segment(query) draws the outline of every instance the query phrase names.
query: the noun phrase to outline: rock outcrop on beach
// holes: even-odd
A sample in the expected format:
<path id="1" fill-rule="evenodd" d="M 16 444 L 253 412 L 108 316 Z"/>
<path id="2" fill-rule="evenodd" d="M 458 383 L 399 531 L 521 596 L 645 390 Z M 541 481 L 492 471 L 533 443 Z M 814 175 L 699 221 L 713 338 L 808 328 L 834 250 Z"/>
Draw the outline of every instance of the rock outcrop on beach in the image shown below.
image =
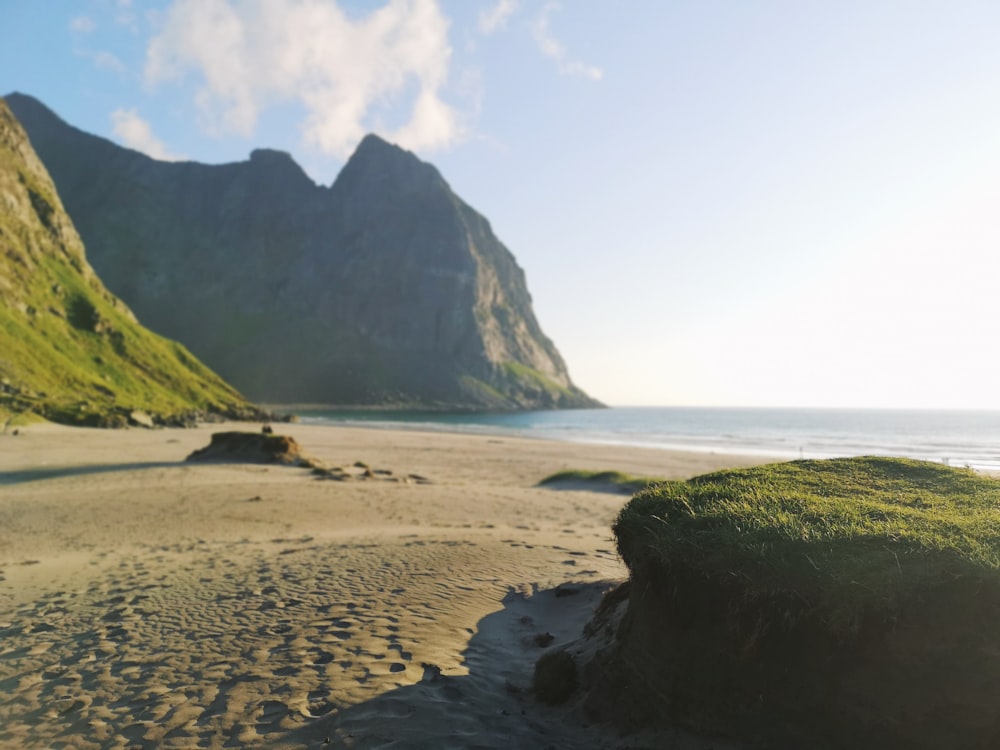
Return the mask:
<path id="1" fill-rule="evenodd" d="M 265 432 L 228 431 L 215 433 L 211 436 L 210 444 L 191 453 L 186 459 L 187 461 L 243 463 L 273 463 L 296 466 L 313 466 L 316 460 L 307 455 L 293 437 Z"/>
<path id="2" fill-rule="evenodd" d="M 433 166 L 374 135 L 366 136 L 331 187 L 316 186 L 286 152 L 255 150 L 246 162 L 217 165 L 160 162 L 69 126 L 38 101 L 16 93 L 7 98 L 55 180 L 101 278 L 151 329 L 178 339 L 249 396 L 259 401 L 491 409 L 582 407 L 598 405 L 572 383 L 561 356 L 536 322 L 522 269 L 493 232 L 487 220 L 461 200 Z"/>
<path id="3" fill-rule="evenodd" d="M 43 164 L 33 150 L 27 136 L 4 102 L 0 99 L 0 413 L 5 419 L 28 411 L 59 422 L 107 425 L 174 423 L 188 421 L 192 414 L 218 414 L 235 417 L 257 413 L 244 398 L 181 346 L 143 329 L 127 306 L 106 289 L 88 263 L 82 243 Z"/>

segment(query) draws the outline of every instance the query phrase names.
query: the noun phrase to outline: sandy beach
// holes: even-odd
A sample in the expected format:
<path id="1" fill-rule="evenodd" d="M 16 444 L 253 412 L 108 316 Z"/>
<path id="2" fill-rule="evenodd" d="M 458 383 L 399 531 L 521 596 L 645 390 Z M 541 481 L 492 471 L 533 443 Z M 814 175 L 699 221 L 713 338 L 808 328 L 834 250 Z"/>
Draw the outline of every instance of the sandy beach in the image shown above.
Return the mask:
<path id="1" fill-rule="evenodd" d="M 184 463 L 184 458 L 223 429 L 257 429 L 252 425 L 206 425 L 192 430 L 87 430 L 40 424 L 0 438 L 0 746 L 24 748 L 421 747 L 435 748 L 638 747 L 604 727 L 588 726 L 575 707 L 545 708 L 529 695 L 533 664 L 543 650 L 576 640 L 603 592 L 624 576 L 609 526 L 628 496 L 577 488 L 543 489 L 538 480 L 564 468 L 610 470 L 680 479 L 720 468 L 765 462 L 753 457 L 588 445 L 522 439 L 289 424 L 275 427 L 328 466 L 342 466 L 355 476 L 345 482 L 317 478 L 308 469 L 280 466 Z M 722 747 L 677 735 L 667 739 L 676 747 Z"/>

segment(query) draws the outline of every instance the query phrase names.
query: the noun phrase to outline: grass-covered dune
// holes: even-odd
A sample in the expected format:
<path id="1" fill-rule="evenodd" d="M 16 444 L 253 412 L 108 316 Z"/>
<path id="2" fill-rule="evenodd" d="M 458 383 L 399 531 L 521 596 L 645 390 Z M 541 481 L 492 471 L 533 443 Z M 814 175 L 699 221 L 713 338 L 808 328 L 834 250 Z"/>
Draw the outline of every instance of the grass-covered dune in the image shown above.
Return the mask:
<path id="1" fill-rule="evenodd" d="M 631 494 L 666 480 L 658 478 L 636 476 L 613 470 L 598 471 L 575 469 L 567 469 L 555 473 L 546 477 L 540 481 L 538 485 L 556 488 L 566 487 L 591 489 L 601 491 L 619 492 Z"/>
<path id="2" fill-rule="evenodd" d="M 614 526 L 619 551 L 630 572 L 630 599 L 611 652 L 600 661 L 587 704 L 592 712 L 626 726 L 666 724 L 748 740 L 759 747 L 1000 748 L 1000 482 L 966 470 L 903 459 L 857 458 L 794 462 L 712 474 L 681 482 L 666 482 L 638 493 L 622 510 Z"/>

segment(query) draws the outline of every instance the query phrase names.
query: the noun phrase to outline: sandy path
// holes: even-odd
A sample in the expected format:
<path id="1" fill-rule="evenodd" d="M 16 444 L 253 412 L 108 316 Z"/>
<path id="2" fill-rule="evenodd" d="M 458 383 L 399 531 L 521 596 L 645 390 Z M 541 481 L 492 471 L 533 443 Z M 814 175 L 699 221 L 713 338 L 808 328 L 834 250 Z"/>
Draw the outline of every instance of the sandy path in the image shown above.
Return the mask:
<path id="1" fill-rule="evenodd" d="M 239 465 L 193 465 L 180 462 L 221 426 L 165 431 L 92 431 L 43 426 L 0 438 L 0 745 L 7 747 L 133 748 L 138 747 L 617 747 L 614 735 L 586 726 L 570 711 L 540 707 L 527 693 L 539 635 L 550 633 L 553 646 L 574 639 L 608 582 L 624 575 L 611 540 L 610 523 L 627 497 L 588 491 L 553 491 L 535 486 L 542 477 L 564 468 L 616 469 L 649 475 L 686 476 L 754 459 L 472 436 L 284 425 L 279 428 L 327 464 L 349 467 L 361 460 L 380 472 L 372 479 L 341 482 L 317 479 L 304 469 Z"/>

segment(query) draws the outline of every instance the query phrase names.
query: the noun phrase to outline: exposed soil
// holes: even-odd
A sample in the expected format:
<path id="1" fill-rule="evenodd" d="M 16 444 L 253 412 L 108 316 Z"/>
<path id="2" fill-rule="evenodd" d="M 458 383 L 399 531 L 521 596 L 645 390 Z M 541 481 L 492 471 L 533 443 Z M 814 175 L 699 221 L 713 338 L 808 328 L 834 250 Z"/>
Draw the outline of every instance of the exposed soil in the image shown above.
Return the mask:
<path id="1" fill-rule="evenodd" d="M 591 718 L 611 722 L 627 732 L 656 727 L 681 727 L 703 735 L 727 737 L 758 748 L 1000 748 L 1000 643 L 995 626 L 1000 616 L 1000 596 L 968 581 L 947 581 L 904 607 L 892 622 L 873 614 L 850 633 L 836 632 L 801 601 L 778 594 L 748 600 L 737 576 L 723 583 L 689 571 L 669 571 L 650 565 L 634 572 L 628 590 L 600 610 L 586 631 L 592 636 L 614 634 L 585 669 L 585 709 Z"/>

